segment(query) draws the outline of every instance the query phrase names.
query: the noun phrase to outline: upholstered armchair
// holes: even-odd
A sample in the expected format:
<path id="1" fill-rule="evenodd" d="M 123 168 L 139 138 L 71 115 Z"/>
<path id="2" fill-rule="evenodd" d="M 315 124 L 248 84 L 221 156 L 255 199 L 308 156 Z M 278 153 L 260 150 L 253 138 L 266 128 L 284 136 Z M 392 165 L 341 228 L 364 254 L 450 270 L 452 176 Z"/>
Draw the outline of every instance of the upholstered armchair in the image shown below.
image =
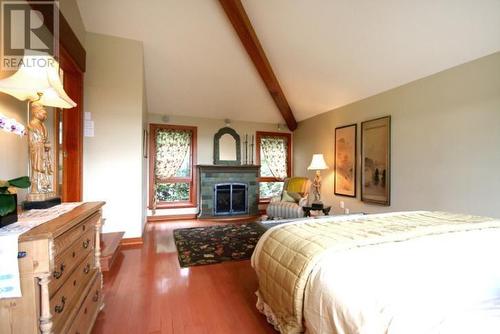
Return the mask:
<path id="1" fill-rule="evenodd" d="M 282 193 L 280 196 L 272 198 L 267 208 L 266 212 L 269 219 L 286 219 L 301 218 L 305 216 L 302 207 L 307 206 L 308 202 L 309 193 L 311 186 L 311 181 L 305 177 L 293 177 L 285 180 Z"/>

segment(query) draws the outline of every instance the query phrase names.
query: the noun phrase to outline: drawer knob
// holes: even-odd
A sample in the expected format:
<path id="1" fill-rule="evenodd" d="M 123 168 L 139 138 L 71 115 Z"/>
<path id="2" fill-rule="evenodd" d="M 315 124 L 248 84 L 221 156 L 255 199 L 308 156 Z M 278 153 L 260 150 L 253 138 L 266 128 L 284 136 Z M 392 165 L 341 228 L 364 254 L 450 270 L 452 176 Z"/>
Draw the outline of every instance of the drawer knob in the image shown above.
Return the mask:
<path id="1" fill-rule="evenodd" d="M 82 243 L 84 244 L 82 245 L 84 249 L 87 249 L 89 247 L 90 243 L 90 241 L 92 240 L 88 239 Z"/>
<path id="2" fill-rule="evenodd" d="M 60 266 L 60 267 L 59 271 L 54 271 L 53 273 L 53 277 L 56 279 L 60 279 L 58 278 L 62 277 L 64 271 L 66 266 L 65 265 L 63 262 Z"/>
<path id="3" fill-rule="evenodd" d="M 99 290 L 96 290 L 95 294 L 93 298 L 93 301 L 96 302 L 99 300 Z"/>
<path id="4" fill-rule="evenodd" d="M 66 297 L 63 296 L 61 300 L 61 305 L 56 305 L 54 309 L 56 313 L 62 313 L 64 310 L 65 305 L 66 301 Z"/>
<path id="5" fill-rule="evenodd" d="M 87 274 L 90 272 L 90 264 L 87 264 L 84 269 L 84 273 Z"/>

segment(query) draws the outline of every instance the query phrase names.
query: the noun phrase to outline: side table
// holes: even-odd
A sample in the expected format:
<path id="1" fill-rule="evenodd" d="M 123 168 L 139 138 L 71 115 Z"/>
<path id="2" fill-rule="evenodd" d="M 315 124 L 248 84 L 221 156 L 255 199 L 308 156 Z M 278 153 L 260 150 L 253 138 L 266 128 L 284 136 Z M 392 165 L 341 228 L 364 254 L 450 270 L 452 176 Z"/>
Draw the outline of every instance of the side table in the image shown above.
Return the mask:
<path id="1" fill-rule="evenodd" d="M 322 212 L 325 215 L 329 215 L 330 209 L 331 211 L 331 206 L 325 207 L 322 209 L 313 209 L 312 207 L 308 206 L 307 206 L 302 207 L 302 208 L 305 214 L 305 217 L 310 217 L 311 215 L 311 211 L 318 211 Z"/>

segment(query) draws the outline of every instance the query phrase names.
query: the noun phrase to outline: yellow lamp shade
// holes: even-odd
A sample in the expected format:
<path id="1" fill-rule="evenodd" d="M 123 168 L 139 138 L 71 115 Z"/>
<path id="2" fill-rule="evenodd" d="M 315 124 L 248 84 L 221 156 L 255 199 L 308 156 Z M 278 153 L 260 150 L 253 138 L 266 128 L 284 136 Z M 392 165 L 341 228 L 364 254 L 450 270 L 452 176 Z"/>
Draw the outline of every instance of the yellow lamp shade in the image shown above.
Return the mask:
<path id="1" fill-rule="evenodd" d="M 328 167 L 324 159 L 324 158 L 323 154 L 314 154 L 310 166 L 309 164 L 308 170 L 323 170 L 328 169 Z"/>
<path id="2" fill-rule="evenodd" d="M 0 91 L 13 96 L 22 101 L 26 100 L 35 101 L 43 105 L 48 106 L 62 108 L 72 108 L 77 105 L 65 92 L 59 76 L 59 64 L 53 57 L 46 55 L 24 56 L 16 73 L 11 76 L 0 81 Z"/>

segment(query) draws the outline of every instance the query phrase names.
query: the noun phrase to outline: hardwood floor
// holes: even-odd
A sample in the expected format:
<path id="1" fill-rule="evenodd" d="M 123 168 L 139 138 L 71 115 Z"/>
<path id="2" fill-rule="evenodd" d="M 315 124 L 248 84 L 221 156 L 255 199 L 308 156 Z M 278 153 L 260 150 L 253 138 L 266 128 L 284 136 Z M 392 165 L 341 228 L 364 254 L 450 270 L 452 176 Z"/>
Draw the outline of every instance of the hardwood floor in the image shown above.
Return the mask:
<path id="1" fill-rule="evenodd" d="M 257 280 L 249 261 L 229 262 L 220 264 L 185 268 L 180 268 L 172 232 L 175 228 L 215 225 L 210 222 L 186 221 L 153 223 L 147 225 L 144 240 L 144 246 L 137 248 L 125 248 L 109 272 L 104 274 L 105 307 L 99 315 L 92 334 L 132 333 L 161 334 L 249 333 L 277 333 L 273 328 L 255 308 L 256 298 Z"/>

